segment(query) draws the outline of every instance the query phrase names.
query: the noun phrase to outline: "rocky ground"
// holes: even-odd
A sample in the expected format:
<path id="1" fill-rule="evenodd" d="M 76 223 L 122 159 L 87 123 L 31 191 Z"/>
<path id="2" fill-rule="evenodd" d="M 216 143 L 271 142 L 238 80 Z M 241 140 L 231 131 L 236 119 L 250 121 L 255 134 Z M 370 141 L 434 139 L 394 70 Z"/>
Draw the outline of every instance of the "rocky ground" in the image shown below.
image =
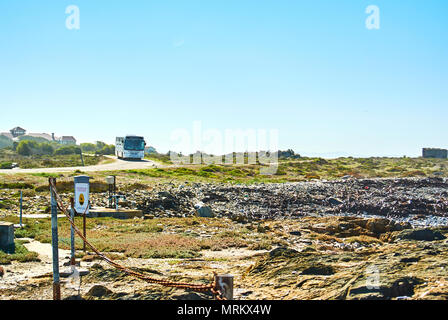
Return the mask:
<path id="1" fill-rule="evenodd" d="M 212 272 L 235 274 L 235 298 L 240 299 L 448 299 L 448 239 L 447 180 L 440 178 L 410 179 L 383 179 L 327 181 L 281 184 L 242 185 L 177 183 L 142 186 L 122 191 L 128 197 L 123 206 L 144 210 L 145 218 L 190 216 L 196 214 L 195 205 L 209 207 L 218 219 L 229 221 L 229 230 L 246 225 L 252 233 L 268 235 L 273 241 L 272 248 L 228 248 L 218 251 L 202 250 L 200 257 L 192 259 L 124 259 L 122 263 L 159 277 L 201 283 L 209 282 Z M 210 295 L 159 287 L 122 274 L 96 258 L 81 261 L 81 267 L 90 269 L 89 275 L 82 277 L 81 287 L 63 289 L 64 299 L 211 299 Z M 46 259 L 41 251 L 42 261 L 4 266 L 5 272 L 0 281 L 0 299 L 51 299 L 51 264 L 49 270 L 10 282 L 7 278 L 34 264 L 41 266 Z M 45 195 L 37 195 L 34 213 L 47 211 L 48 200 Z M 92 203 L 96 206 L 105 206 L 105 194 L 92 194 Z M 189 226 L 190 231 L 202 234 L 204 225 Z M 174 232 L 186 232 L 180 228 Z M 5 197 L 5 190 L 0 197 Z"/>

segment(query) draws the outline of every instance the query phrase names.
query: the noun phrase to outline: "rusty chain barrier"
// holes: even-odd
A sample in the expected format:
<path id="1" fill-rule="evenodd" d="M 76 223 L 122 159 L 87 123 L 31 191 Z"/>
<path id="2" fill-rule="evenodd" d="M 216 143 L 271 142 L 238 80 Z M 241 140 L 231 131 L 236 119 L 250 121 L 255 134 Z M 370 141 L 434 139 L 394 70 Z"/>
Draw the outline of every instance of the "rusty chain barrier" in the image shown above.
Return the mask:
<path id="1" fill-rule="evenodd" d="M 214 273 L 214 281 L 210 284 L 193 284 L 161 279 L 157 279 L 133 270 L 119 264 L 108 257 L 91 244 L 76 226 L 67 209 L 63 204 L 61 197 L 57 192 L 56 186 L 53 179 L 48 179 L 54 196 L 56 200 L 58 209 L 64 213 L 76 233 L 91 249 L 98 256 L 107 263 L 117 269 L 130 275 L 149 283 L 161 285 L 167 287 L 171 287 L 179 289 L 188 289 L 197 292 L 211 292 L 217 300 L 227 300 L 223 293 L 218 289 L 216 281 L 216 273 Z"/>

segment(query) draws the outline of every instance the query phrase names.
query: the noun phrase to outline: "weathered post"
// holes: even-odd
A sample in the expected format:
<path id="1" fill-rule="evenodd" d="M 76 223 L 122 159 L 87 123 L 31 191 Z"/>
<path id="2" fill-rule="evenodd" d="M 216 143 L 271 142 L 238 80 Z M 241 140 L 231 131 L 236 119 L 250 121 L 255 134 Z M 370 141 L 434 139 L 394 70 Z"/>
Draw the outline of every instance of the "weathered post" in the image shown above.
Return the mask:
<path id="1" fill-rule="evenodd" d="M 231 275 L 215 275 L 215 282 L 217 286 L 217 289 L 221 292 L 222 296 L 223 297 L 224 297 L 228 300 L 233 300 L 233 283 L 234 277 Z"/>
<path id="2" fill-rule="evenodd" d="M 21 189 L 20 194 L 20 225 L 21 229 L 23 225 L 22 222 L 23 204 L 23 192 Z"/>
<path id="3" fill-rule="evenodd" d="M 55 198 L 54 191 L 52 185 L 56 185 L 56 178 L 49 178 L 50 189 L 51 197 L 51 217 L 52 239 L 52 245 L 53 267 L 53 300 L 61 300 L 60 283 L 59 267 L 58 244 L 58 236 L 57 213 L 57 203 Z"/>
<path id="4" fill-rule="evenodd" d="M 84 213 L 83 216 L 83 235 L 85 239 L 87 238 L 86 231 L 86 213 Z M 86 252 L 86 243 L 84 240 L 83 245 L 83 250 L 85 254 Z"/>
<path id="5" fill-rule="evenodd" d="M 84 163 L 82 151 L 81 147 L 80 149 L 80 155 L 81 161 L 83 168 L 85 166 Z"/>
<path id="6" fill-rule="evenodd" d="M 75 232 L 73 227 L 71 224 L 71 256 L 70 265 L 74 265 L 76 264 L 75 257 Z M 71 208 L 71 213 L 70 211 L 71 216 L 71 220 L 74 222 L 75 211 L 74 206 L 74 199 L 72 198 L 70 198 Z"/>

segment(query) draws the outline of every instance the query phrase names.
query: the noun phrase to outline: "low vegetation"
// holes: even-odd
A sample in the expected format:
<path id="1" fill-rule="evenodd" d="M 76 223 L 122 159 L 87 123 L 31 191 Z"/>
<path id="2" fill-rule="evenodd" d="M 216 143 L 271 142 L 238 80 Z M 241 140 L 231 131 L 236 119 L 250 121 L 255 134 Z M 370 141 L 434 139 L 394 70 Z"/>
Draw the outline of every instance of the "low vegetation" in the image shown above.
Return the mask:
<path id="1" fill-rule="evenodd" d="M 28 251 L 24 245 L 23 246 L 23 241 L 19 240 L 15 241 L 15 249 L 13 253 L 8 253 L 1 250 L 0 251 L 0 265 L 5 265 L 9 264 L 13 261 L 17 261 L 22 263 L 27 262 L 40 261 L 38 258 L 38 254 L 34 252 Z"/>
<path id="2" fill-rule="evenodd" d="M 264 234 L 258 234 L 255 227 L 236 227 L 227 219 L 222 220 L 202 218 L 164 218 L 144 220 L 121 220 L 110 218 L 93 218 L 87 220 L 87 233 L 89 241 L 101 251 L 111 253 L 122 253 L 125 257 L 144 258 L 191 258 L 200 256 L 200 250 L 212 250 L 217 251 L 229 248 L 249 247 L 255 250 L 269 249 L 273 242 Z M 16 230 L 15 235 L 16 239 L 25 238 L 32 238 L 43 243 L 51 243 L 51 219 L 24 219 L 24 227 Z M 59 248 L 70 250 L 70 225 L 66 218 L 58 218 L 59 237 L 60 241 Z M 83 246 L 82 240 L 76 237 L 76 247 L 79 251 Z M 4 220 L 17 223 L 19 218 L 10 216 Z M 213 235 L 219 238 L 219 242 L 209 237 L 202 237 L 201 234 Z M 75 218 L 77 226 L 82 227 L 82 218 Z"/>
<path id="3" fill-rule="evenodd" d="M 30 155 L 24 155 L 9 149 L 0 149 L 0 169 L 10 169 L 13 163 L 17 163 L 20 168 L 38 168 L 61 167 L 81 166 L 82 162 L 80 154 L 75 151 L 76 147 L 70 147 L 66 146 L 56 150 L 52 153 L 38 153 Z M 98 155 L 98 156 L 83 156 L 84 165 L 95 165 L 102 161 L 104 158 Z"/>
<path id="4" fill-rule="evenodd" d="M 181 179 L 193 181 L 214 181 L 234 183 L 288 182 L 305 181 L 316 179 L 336 180 L 346 176 L 359 178 L 404 177 L 448 176 L 448 160 L 444 159 L 400 158 L 341 158 L 333 159 L 311 158 L 301 158 L 297 159 L 280 159 L 277 170 L 274 175 L 264 175 L 259 171 L 263 166 L 259 164 L 225 165 L 187 165 L 180 167 L 155 168 L 138 170 L 128 170 L 122 173 L 141 179 L 145 177 L 156 178 Z"/>

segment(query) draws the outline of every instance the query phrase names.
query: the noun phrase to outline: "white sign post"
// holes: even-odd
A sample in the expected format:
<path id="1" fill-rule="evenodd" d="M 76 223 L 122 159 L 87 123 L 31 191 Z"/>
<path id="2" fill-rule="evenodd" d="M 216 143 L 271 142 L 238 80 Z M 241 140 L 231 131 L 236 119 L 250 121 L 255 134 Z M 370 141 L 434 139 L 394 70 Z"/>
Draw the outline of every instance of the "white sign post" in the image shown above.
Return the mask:
<path id="1" fill-rule="evenodd" d="M 75 197 L 74 195 L 75 203 L 75 211 L 79 214 L 88 214 L 89 212 L 89 196 L 90 186 L 89 181 L 90 177 L 86 176 L 76 176 L 78 177 L 74 177 L 74 183 Z"/>

